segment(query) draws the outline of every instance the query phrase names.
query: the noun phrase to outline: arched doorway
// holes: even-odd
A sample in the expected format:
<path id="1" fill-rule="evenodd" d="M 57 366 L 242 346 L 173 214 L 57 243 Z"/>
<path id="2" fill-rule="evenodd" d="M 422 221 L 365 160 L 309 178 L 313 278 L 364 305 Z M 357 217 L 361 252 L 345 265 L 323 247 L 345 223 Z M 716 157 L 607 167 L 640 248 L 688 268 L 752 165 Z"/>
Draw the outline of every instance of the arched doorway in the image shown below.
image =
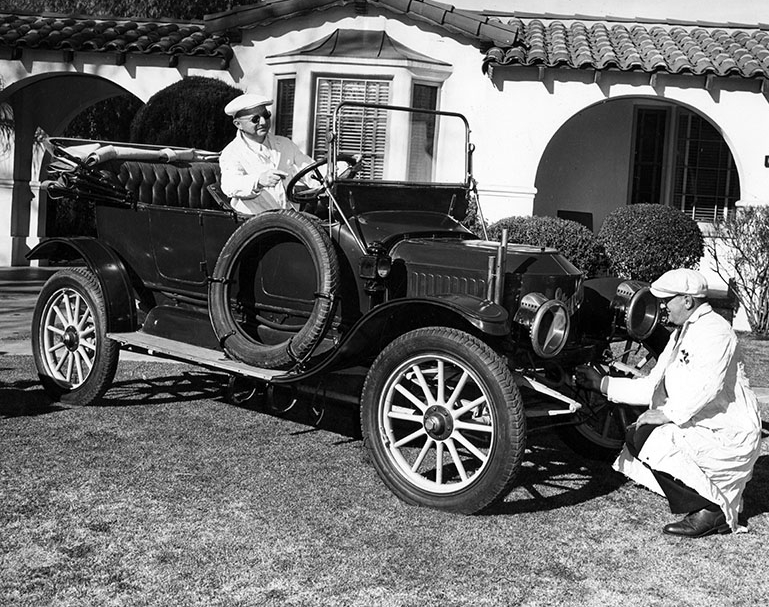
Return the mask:
<path id="1" fill-rule="evenodd" d="M 548 144 L 538 167 L 535 185 L 537 189 L 533 209 L 535 215 L 558 216 L 579 221 L 597 232 L 607 214 L 619 206 L 643 202 L 664 204 L 677 207 L 699 222 L 713 222 L 733 211 L 740 194 L 738 170 L 731 152 L 719 128 L 692 108 L 666 100 L 644 97 L 627 97 L 603 101 L 576 114 L 559 129 Z"/>
<path id="2" fill-rule="evenodd" d="M 0 103 L 4 108 L 2 113 L 5 120 L 0 137 L 4 138 L 2 149 L 4 153 L 0 161 L 0 208 L 4 209 L 0 224 L 9 224 L 0 236 L 0 265 L 27 265 L 25 255 L 40 238 L 47 235 L 47 202 L 39 189 L 40 180 L 45 178 L 44 161 L 40 143 L 43 137 L 60 135 L 69 123 L 82 111 L 100 101 L 126 93 L 125 89 L 107 79 L 92 75 L 71 73 L 52 73 L 30 77 L 19 81 L 0 92 Z"/>

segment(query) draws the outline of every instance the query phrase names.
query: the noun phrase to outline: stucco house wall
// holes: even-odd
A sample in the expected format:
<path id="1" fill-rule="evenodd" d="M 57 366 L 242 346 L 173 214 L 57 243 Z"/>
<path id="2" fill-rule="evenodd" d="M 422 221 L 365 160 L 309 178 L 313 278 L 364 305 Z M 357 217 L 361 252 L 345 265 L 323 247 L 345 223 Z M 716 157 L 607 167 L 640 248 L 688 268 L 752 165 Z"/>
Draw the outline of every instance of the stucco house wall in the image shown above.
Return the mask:
<path id="1" fill-rule="evenodd" d="M 416 81 L 440 84 L 439 108 L 464 113 L 469 120 L 476 149 L 473 168 L 485 217 L 490 222 L 510 215 L 557 214 L 559 210 L 591 212 L 595 231 L 612 208 L 628 203 L 635 107 L 650 104 L 683 107 L 709 120 L 730 148 L 739 175 L 741 204 L 769 204 L 769 149 L 769 88 L 763 78 L 599 69 L 494 64 L 487 75 L 481 68 L 488 42 L 409 14 L 401 14 L 369 1 L 363 14 L 356 13 L 351 3 L 318 11 L 299 11 L 289 17 L 237 25 L 241 39 L 231 44 L 233 55 L 224 66 L 208 57 L 184 56 L 172 66 L 162 57 L 129 53 L 121 64 L 105 53 L 78 52 L 64 61 L 58 51 L 25 53 L 20 60 L 0 54 L 1 101 L 11 100 L 18 125 L 38 122 L 54 135 L 83 107 L 82 89 L 90 90 L 89 103 L 126 89 L 145 102 L 152 94 L 187 75 L 217 77 L 242 89 L 277 93 L 277 79 L 291 74 L 297 82 L 293 129 L 295 142 L 310 152 L 313 111 L 313 85 L 315 75 L 378 76 L 391 79 L 391 103 L 409 105 L 411 87 Z M 23 262 L 23 255 L 43 234 L 44 208 L 38 209 L 37 183 L 41 175 L 30 153 L 12 149 L 0 163 L 0 265 Z M 383 61 L 345 57 L 318 57 L 297 52 L 306 45 L 342 30 L 383 31 L 393 40 L 426 57 Z M 49 78 L 56 92 L 42 94 L 39 86 L 35 103 L 23 102 L 25 88 Z M 607 11 L 586 0 L 575 13 L 604 15 Z M 514 16 L 506 4 L 490 2 L 488 8 L 499 11 L 502 22 Z M 665 3 L 644 4 L 665 24 Z M 487 3 L 465 0 L 457 3 L 464 8 L 482 9 Z M 545 11 L 549 7 L 523 3 L 516 9 Z M 761 29 L 757 23 L 723 26 L 734 29 Z M 718 6 L 712 17 L 723 20 L 728 7 Z M 699 22 L 711 16 L 705 5 L 696 13 Z M 443 7 L 421 0 L 413 4 L 429 8 Z M 633 22 L 620 15 L 620 24 L 631 29 Z M 566 16 L 559 19 L 568 26 L 575 20 Z"/>

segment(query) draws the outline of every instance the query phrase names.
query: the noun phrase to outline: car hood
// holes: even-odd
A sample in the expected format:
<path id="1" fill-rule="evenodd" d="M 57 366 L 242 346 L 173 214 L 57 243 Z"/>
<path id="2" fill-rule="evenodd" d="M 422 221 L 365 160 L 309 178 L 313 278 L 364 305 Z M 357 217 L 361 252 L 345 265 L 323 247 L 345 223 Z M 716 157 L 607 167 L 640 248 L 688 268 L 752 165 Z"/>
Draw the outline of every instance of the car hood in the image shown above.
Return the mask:
<path id="1" fill-rule="evenodd" d="M 400 241 L 389 251 L 395 265 L 404 265 L 408 279 L 408 296 L 439 296 L 450 293 L 464 293 L 481 298 L 486 298 L 489 273 L 490 258 L 496 259 L 499 243 L 481 240 L 464 240 L 443 237 L 439 238 L 413 238 Z M 505 271 L 504 306 L 511 310 L 516 309 L 521 297 L 530 292 L 542 293 L 547 299 L 558 299 L 567 303 L 567 307 L 572 314 L 581 302 L 583 273 L 555 249 L 517 244 L 508 244 Z"/>

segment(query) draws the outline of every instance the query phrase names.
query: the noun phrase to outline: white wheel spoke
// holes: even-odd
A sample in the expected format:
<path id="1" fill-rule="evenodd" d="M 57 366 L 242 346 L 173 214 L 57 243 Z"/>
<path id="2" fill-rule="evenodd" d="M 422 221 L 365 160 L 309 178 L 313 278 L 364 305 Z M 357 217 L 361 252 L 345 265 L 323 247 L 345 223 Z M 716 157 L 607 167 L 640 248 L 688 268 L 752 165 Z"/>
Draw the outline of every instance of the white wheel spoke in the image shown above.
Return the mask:
<path id="1" fill-rule="evenodd" d="M 67 367 L 65 377 L 66 381 L 71 383 L 72 379 L 72 373 L 73 369 L 74 357 L 71 352 L 68 351 L 66 355 L 67 359 Z"/>
<path id="2" fill-rule="evenodd" d="M 457 420 L 455 423 L 455 428 L 459 430 L 466 430 L 470 431 L 492 433 L 493 431 L 493 426 L 486 424 L 474 423 L 461 421 Z"/>
<path id="3" fill-rule="evenodd" d="M 47 352 L 51 353 L 64 347 L 64 343 L 60 341 L 55 344 L 54 345 L 47 348 Z"/>
<path id="4" fill-rule="evenodd" d="M 421 424 L 424 419 L 422 415 L 416 415 L 412 413 L 408 413 L 399 411 L 395 411 L 391 410 L 391 411 L 387 413 L 387 417 L 391 419 L 397 419 Z"/>
<path id="5" fill-rule="evenodd" d="M 62 299 L 64 304 L 65 311 L 67 316 L 67 320 L 66 324 L 69 325 L 75 324 L 74 323 L 72 315 L 72 310 L 70 300 L 68 295 L 65 291 L 62 295 Z"/>
<path id="6" fill-rule="evenodd" d="M 77 373 L 77 380 L 76 384 L 78 385 L 82 383 L 84 379 L 83 369 L 82 366 L 81 359 L 77 351 L 72 353 L 72 357 L 74 361 Z"/>
<path id="7" fill-rule="evenodd" d="M 412 366 L 412 370 L 419 384 L 422 389 L 426 401 L 428 405 L 432 405 L 436 404 L 435 398 L 431 392 L 429 387 L 420 368 L 416 365 Z"/>
<path id="8" fill-rule="evenodd" d="M 416 472 L 424 460 L 430 448 L 435 441 L 428 436 L 416 460 L 412 466 L 411 469 L 412 472 Z"/>
<path id="9" fill-rule="evenodd" d="M 79 336 L 81 340 L 82 339 L 90 336 L 94 334 L 95 332 L 95 327 L 91 325 L 85 329 L 79 332 Z"/>
<path id="10" fill-rule="evenodd" d="M 96 351 L 96 344 L 86 340 L 82 340 L 80 345 L 94 352 Z"/>
<path id="11" fill-rule="evenodd" d="M 406 388 L 400 384 L 395 385 L 395 390 L 401 394 L 417 407 L 420 411 L 425 412 L 427 408 L 427 405 L 421 401 L 412 393 Z"/>
<path id="12" fill-rule="evenodd" d="M 459 409 L 451 412 L 454 419 L 458 419 L 465 414 L 479 406 L 487 402 L 485 394 L 481 396 L 474 400 L 464 405 Z"/>
<path id="13" fill-rule="evenodd" d="M 483 463 L 487 462 L 488 456 L 482 452 L 473 444 L 465 437 L 459 432 L 455 432 L 451 437 L 461 444 L 472 454 L 480 461 Z"/>
<path id="14" fill-rule="evenodd" d="M 441 404 L 445 402 L 445 374 L 444 361 L 438 359 L 437 370 L 437 393 L 436 397 L 437 403 Z"/>
<path id="15" fill-rule="evenodd" d="M 449 400 L 446 404 L 447 408 L 452 409 L 461 393 L 467 381 L 470 376 L 468 372 L 464 370 L 462 375 L 453 390 L 451 396 Z"/>
<path id="16" fill-rule="evenodd" d="M 393 444 L 393 447 L 396 448 L 402 447 L 402 446 L 411 442 L 420 436 L 426 435 L 424 428 L 420 427 L 419 429 L 405 437 Z"/>
<path id="17" fill-rule="evenodd" d="M 445 442 L 448 449 L 452 459 L 463 482 L 468 480 L 467 473 L 463 465 L 453 440 L 449 439 Z"/>
<path id="18" fill-rule="evenodd" d="M 436 464 L 435 468 L 436 472 L 436 483 L 440 486 L 443 482 L 443 443 L 437 441 L 436 446 Z"/>
<path id="19" fill-rule="evenodd" d="M 72 308 L 72 324 L 77 327 L 79 323 L 80 311 L 81 297 L 79 293 L 75 293 L 75 297 L 74 302 Z"/>
<path id="20" fill-rule="evenodd" d="M 62 336 L 65 334 L 64 330 L 58 328 L 53 325 L 48 325 L 47 327 L 46 325 L 46 330 L 56 334 Z"/>
<path id="21" fill-rule="evenodd" d="M 91 312 L 89 308 L 86 308 L 85 312 L 80 320 L 80 321 L 77 326 L 78 330 L 82 331 L 85 325 L 91 318 Z M 93 325 L 90 326 L 93 327 Z"/>
<path id="22" fill-rule="evenodd" d="M 83 343 L 78 347 L 77 352 L 80 357 L 85 363 L 87 367 L 87 373 L 91 370 L 93 365 L 92 361 L 89 355 L 83 347 Z"/>
<path id="23" fill-rule="evenodd" d="M 54 306 L 52 309 L 55 314 L 59 319 L 63 327 L 64 326 L 65 327 L 69 325 L 68 319 L 66 318 L 58 306 Z"/>
<path id="24" fill-rule="evenodd" d="M 69 351 L 65 351 L 62 356 L 59 360 L 55 367 L 54 371 L 58 373 L 60 372 L 61 366 L 62 368 L 64 362 L 66 362 L 69 358 Z"/>

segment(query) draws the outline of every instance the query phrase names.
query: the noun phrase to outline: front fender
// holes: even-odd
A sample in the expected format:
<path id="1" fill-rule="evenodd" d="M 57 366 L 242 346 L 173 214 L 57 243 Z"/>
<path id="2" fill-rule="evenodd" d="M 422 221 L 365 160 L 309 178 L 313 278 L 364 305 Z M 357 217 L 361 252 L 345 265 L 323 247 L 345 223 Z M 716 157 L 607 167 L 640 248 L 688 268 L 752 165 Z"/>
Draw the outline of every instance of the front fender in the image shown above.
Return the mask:
<path id="1" fill-rule="evenodd" d="M 96 277 L 102 289 L 108 318 L 108 332 L 126 332 L 136 330 L 136 312 L 132 284 L 124 264 L 113 250 L 93 238 L 87 237 L 73 237 L 71 238 L 51 238 L 37 245 L 26 255 L 26 259 L 54 259 L 68 262 L 82 259 Z"/>
<path id="2" fill-rule="evenodd" d="M 430 298 L 420 298 L 396 299 L 377 306 L 368 314 L 358 320 L 344 336 L 336 349 L 316 367 L 303 374 L 303 378 L 349 366 L 363 364 L 372 359 L 388 344 L 400 335 L 417 328 L 432 326 L 442 326 L 455 328 L 489 338 L 497 338 L 510 334 L 509 313 L 498 304 L 467 295 L 447 295 Z M 280 383 L 280 378 L 276 378 L 275 382 Z"/>

